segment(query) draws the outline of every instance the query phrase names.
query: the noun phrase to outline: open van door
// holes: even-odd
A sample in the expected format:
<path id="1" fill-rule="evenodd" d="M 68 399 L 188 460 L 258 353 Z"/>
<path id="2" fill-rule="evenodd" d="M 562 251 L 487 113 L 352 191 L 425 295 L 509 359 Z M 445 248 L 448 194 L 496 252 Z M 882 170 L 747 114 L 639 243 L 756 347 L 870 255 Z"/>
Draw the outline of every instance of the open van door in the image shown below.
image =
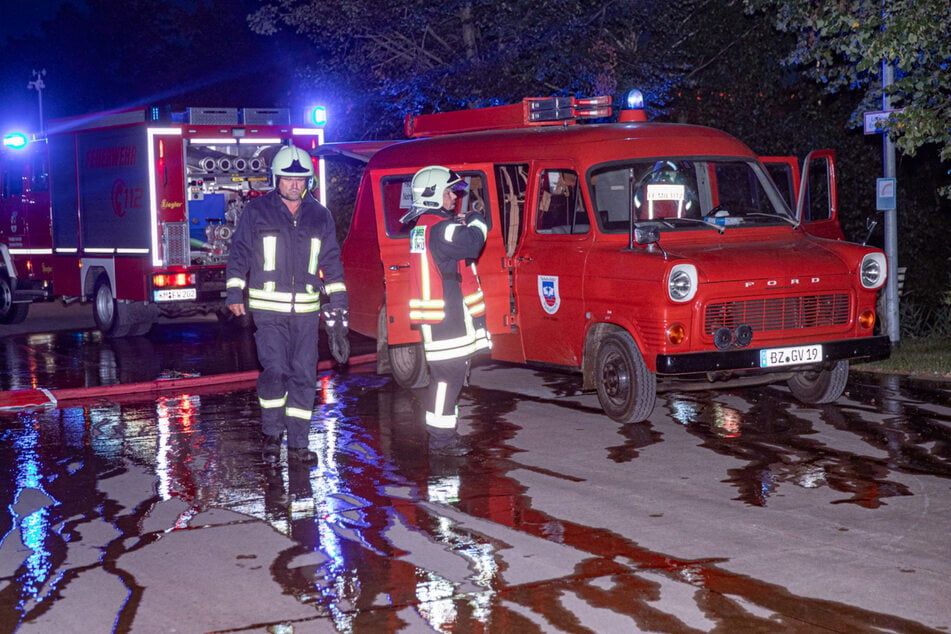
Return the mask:
<path id="1" fill-rule="evenodd" d="M 811 151 L 804 161 L 796 210 L 796 215 L 805 230 L 809 233 L 818 237 L 840 240 L 845 240 L 837 215 L 837 194 L 834 149 Z"/>
<path id="2" fill-rule="evenodd" d="M 834 149 L 812 151 L 806 158 L 801 173 L 796 156 L 773 156 L 760 158 L 786 202 L 795 212 L 804 229 L 809 233 L 818 237 L 843 240 L 844 236 L 838 221 L 837 212 L 837 194 Z"/>

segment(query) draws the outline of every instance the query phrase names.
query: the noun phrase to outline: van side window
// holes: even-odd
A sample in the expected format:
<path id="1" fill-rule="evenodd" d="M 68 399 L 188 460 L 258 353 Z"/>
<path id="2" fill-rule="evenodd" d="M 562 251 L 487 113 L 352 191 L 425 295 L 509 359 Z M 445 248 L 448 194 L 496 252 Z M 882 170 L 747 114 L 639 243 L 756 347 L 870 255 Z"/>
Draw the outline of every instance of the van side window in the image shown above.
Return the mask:
<path id="1" fill-rule="evenodd" d="M 387 235 L 393 238 L 408 237 L 414 222 L 405 225 L 399 221 L 410 209 L 412 202 L 411 183 L 414 173 L 383 177 L 380 182 L 383 208 L 383 216 Z M 487 223 L 491 228 L 491 221 L 485 193 L 485 176 L 482 172 L 455 170 L 469 185 L 467 193 L 456 201 L 458 211 L 464 214 L 469 211 L 478 211 L 486 216 Z"/>
<path id="2" fill-rule="evenodd" d="M 793 181 L 792 174 L 792 170 L 789 165 L 782 163 L 767 163 L 765 166 L 774 183 L 788 206 L 795 211 L 796 205 L 794 195 L 795 190 L 798 184 Z"/>
<path id="3" fill-rule="evenodd" d="M 507 256 L 513 256 L 524 226 L 525 199 L 527 184 L 528 164 L 523 164 L 495 165 L 499 214 Z"/>
<path id="4" fill-rule="evenodd" d="M 830 184 L 830 171 L 828 159 L 815 159 L 810 162 L 809 166 L 807 190 L 806 191 L 807 199 L 804 206 L 804 222 L 811 222 L 830 219 L 831 215 Z"/>
<path id="5" fill-rule="evenodd" d="M 548 169 L 540 171 L 539 180 L 539 188 L 536 211 L 535 228 L 538 233 L 547 234 L 584 234 L 590 230 L 590 220 L 578 187 L 578 176 L 573 170 L 555 170 Z"/>

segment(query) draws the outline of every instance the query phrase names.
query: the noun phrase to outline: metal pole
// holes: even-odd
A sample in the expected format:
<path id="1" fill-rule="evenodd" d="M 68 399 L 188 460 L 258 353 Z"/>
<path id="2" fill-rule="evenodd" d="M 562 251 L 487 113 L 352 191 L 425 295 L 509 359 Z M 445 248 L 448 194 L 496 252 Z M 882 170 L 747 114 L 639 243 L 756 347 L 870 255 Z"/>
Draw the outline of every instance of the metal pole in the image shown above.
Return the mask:
<path id="1" fill-rule="evenodd" d="M 39 129 L 41 136 L 45 136 L 45 126 L 43 113 L 42 96 L 42 92 L 45 87 L 43 77 L 46 73 L 45 68 L 40 71 L 33 70 L 34 81 L 28 82 L 28 89 L 34 89 L 38 92 L 39 115 Z"/>
<path id="2" fill-rule="evenodd" d="M 898 219 L 897 186 L 895 209 L 884 211 L 884 232 L 885 240 L 884 249 L 888 263 L 888 276 L 885 289 L 886 325 L 889 338 L 893 345 L 898 344 L 900 340 L 898 274 Z M 883 134 L 883 165 L 885 178 L 896 178 L 895 157 L 895 148 L 887 129 Z M 891 107 L 888 89 L 894 79 L 894 68 L 886 59 L 883 63 L 883 92 L 882 103 L 884 111 L 889 112 Z"/>

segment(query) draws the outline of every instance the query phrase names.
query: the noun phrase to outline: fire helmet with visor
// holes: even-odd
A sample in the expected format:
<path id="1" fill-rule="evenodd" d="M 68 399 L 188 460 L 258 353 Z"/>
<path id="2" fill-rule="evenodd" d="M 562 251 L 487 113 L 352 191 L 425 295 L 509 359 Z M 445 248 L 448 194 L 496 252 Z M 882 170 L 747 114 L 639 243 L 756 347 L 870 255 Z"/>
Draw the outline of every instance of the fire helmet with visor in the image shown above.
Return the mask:
<path id="1" fill-rule="evenodd" d="M 274 156 L 271 162 L 271 169 L 274 185 L 276 186 L 278 177 L 293 177 L 311 179 L 314 174 L 313 164 L 309 155 L 302 149 L 292 145 L 288 145 L 281 148 Z"/>
<path id="2" fill-rule="evenodd" d="M 428 211 L 443 208 L 443 193 L 448 189 L 460 195 L 466 191 L 468 185 L 457 173 L 443 166 L 428 166 L 418 171 L 414 176 L 411 183 L 412 197 L 412 205 L 410 209 L 400 220 L 404 224 L 411 222 Z"/>

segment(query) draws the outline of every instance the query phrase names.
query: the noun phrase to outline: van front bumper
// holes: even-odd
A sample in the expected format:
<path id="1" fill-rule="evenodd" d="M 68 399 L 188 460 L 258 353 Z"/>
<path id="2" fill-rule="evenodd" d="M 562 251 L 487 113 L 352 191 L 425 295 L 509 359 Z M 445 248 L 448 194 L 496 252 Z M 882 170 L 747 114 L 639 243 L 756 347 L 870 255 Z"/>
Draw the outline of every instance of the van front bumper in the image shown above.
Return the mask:
<path id="1" fill-rule="evenodd" d="M 744 370 L 781 371 L 803 366 L 784 366 L 762 367 L 760 363 L 760 351 L 767 348 L 747 348 L 722 351 L 699 352 L 676 355 L 656 355 L 657 376 Z M 839 360 L 862 361 L 871 361 L 889 358 L 891 350 L 891 343 L 887 335 L 821 342 L 814 342 L 822 346 L 822 361 L 805 365 L 814 367 L 818 363 L 834 362 Z"/>

